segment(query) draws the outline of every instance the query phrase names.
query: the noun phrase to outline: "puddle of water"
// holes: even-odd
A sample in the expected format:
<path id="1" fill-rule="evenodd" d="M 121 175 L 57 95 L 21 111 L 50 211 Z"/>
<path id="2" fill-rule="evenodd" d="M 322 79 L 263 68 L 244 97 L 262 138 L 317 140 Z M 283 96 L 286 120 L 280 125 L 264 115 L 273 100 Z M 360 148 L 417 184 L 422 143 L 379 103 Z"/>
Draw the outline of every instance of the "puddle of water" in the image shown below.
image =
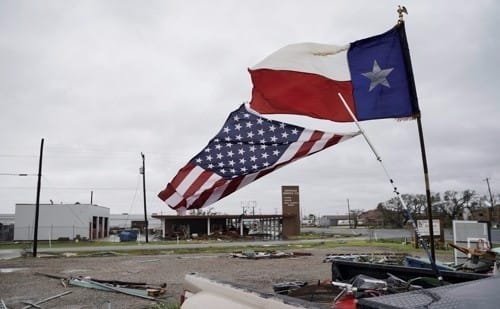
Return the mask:
<path id="1" fill-rule="evenodd" d="M 11 273 L 13 272 L 20 271 L 28 269 L 29 268 L 0 268 L 0 273 Z"/>

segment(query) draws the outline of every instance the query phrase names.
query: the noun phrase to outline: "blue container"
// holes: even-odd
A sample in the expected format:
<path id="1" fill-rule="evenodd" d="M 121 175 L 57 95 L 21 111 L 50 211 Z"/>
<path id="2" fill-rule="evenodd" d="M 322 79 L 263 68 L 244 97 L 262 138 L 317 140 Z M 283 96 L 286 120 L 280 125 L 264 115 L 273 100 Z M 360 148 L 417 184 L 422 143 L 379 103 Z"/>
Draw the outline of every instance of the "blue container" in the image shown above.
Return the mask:
<path id="1" fill-rule="evenodd" d="M 123 231 L 119 233 L 119 237 L 121 242 L 124 241 L 136 241 L 137 239 L 137 233 L 133 231 Z"/>

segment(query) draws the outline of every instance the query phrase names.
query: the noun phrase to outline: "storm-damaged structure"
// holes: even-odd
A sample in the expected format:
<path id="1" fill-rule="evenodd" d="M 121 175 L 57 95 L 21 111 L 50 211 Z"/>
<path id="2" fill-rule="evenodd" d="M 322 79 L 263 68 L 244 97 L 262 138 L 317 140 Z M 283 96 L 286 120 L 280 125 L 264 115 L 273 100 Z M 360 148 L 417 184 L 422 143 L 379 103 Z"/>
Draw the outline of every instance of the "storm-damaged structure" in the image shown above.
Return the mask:
<path id="1" fill-rule="evenodd" d="M 275 239 L 286 238 L 297 234 L 294 227 L 298 217 L 293 215 L 283 215 L 279 214 L 245 215 L 210 214 L 206 215 L 187 215 L 183 216 L 169 215 L 153 215 L 153 218 L 161 219 L 164 239 L 185 239 L 195 237 L 200 237 L 211 236 L 220 238 L 225 237 L 239 238 L 245 236 L 251 236 Z"/>

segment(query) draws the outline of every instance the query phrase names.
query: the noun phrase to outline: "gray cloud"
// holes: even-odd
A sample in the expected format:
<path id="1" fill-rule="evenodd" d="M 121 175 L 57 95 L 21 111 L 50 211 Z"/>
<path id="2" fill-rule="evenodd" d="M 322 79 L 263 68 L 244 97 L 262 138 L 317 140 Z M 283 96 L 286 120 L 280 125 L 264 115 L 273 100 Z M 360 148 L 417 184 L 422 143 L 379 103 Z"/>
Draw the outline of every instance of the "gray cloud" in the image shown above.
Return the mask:
<path id="1" fill-rule="evenodd" d="M 410 13 L 405 19 L 423 120 L 432 191 L 473 189 L 482 194 L 488 193 L 484 178 L 490 178 L 493 191 L 498 193 L 499 167 L 497 70 L 500 66 L 499 45 L 496 35 L 499 6 L 494 0 L 471 3 L 464 1 L 418 2 L 384 1 L 375 3 L 344 1 L 316 1 L 313 5 L 300 1 L 256 1 L 248 2 L 220 1 L 169 2 L 161 1 L 57 1 L 46 2 L 0 1 L 0 173 L 37 173 L 40 138 L 46 138 L 42 202 L 88 202 L 93 190 L 95 203 L 112 208 L 110 212 L 142 212 L 142 188 L 139 183 L 140 152 L 146 153 L 147 190 L 150 212 L 172 212 L 155 196 L 187 161 L 199 151 L 220 128 L 229 113 L 251 97 L 251 84 L 247 69 L 275 50 L 287 44 L 306 41 L 341 44 L 383 32 L 395 24 L 397 4 L 406 4 Z M 282 185 L 296 184 L 301 186 L 301 202 L 305 212 L 329 214 L 346 211 L 346 198 L 350 198 L 351 208 L 371 208 L 394 195 L 384 173 L 361 136 L 286 167 L 248 186 L 214 205 L 214 210 L 239 213 L 241 201 L 255 200 L 261 212 L 274 212 L 281 204 L 280 189 Z M 402 193 L 425 193 L 416 123 L 379 120 L 362 124 Z M 15 203 L 35 201 L 36 177 L 0 176 L 0 213 L 13 212 Z M 287 116 L 280 119 L 328 131 L 354 131 L 353 125 Z"/>

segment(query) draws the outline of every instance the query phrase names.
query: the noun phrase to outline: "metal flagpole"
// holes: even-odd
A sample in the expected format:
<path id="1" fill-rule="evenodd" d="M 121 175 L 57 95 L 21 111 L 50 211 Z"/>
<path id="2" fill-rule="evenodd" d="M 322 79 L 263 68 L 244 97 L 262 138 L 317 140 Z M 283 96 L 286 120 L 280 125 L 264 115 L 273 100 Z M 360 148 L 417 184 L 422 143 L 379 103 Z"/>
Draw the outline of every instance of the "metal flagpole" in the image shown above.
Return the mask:
<path id="1" fill-rule="evenodd" d="M 409 208 L 402 198 L 395 185 L 393 180 L 390 176 L 381 158 L 371 142 L 368 138 L 365 132 L 359 123 L 356 117 L 351 110 L 342 95 L 339 92 L 338 95 L 347 110 L 354 121 L 359 130 L 370 147 L 376 158 L 380 163 L 392 187 L 394 192 L 401 203 L 403 207 L 406 211 L 409 219 L 417 236 L 419 241 L 427 255 L 430 262 L 433 270 L 437 277 L 439 281 L 442 281 L 442 277 L 436 265 L 435 261 L 433 257 L 430 253 L 428 248 L 418 229 L 418 228 Z"/>
<path id="2" fill-rule="evenodd" d="M 423 132 L 420 111 L 416 117 L 419 135 L 419 139 L 422 159 L 427 201 L 427 211 L 430 237 L 431 257 L 435 260 L 434 231 L 433 225 L 432 206 L 430 187 L 428 172 L 427 162 Z M 409 14 L 405 6 L 398 6 L 398 23 L 404 30 L 399 32 L 402 46 L 403 57 L 406 67 L 410 90 L 413 94 L 416 100 L 417 95 L 414 78 L 412 70 L 411 60 L 404 25 L 404 21 L 403 14 Z"/>
<path id="3" fill-rule="evenodd" d="M 417 117 L 417 123 L 419 135 L 420 146 L 423 165 L 426 193 L 427 206 L 427 210 L 430 240 L 431 254 L 432 257 L 435 261 L 434 231 L 433 224 L 432 205 L 429 180 L 427 163 L 425 147 L 423 132 L 421 121 L 421 117 L 419 114 Z"/>

